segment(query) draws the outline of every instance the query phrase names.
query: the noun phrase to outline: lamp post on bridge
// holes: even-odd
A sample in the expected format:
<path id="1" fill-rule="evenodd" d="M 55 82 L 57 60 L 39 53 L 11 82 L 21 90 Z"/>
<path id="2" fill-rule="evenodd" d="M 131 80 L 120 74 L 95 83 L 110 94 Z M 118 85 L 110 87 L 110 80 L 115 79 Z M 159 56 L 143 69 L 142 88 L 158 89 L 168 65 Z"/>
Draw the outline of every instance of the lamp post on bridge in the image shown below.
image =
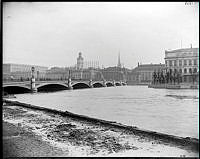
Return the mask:
<path id="1" fill-rule="evenodd" d="M 101 78 L 103 81 L 103 86 L 106 87 L 107 87 L 105 78 L 104 77 L 102 72 L 100 71 Z"/>
<path id="2" fill-rule="evenodd" d="M 107 87 L 106 82 L 105 78 L 104 80 L 103 78 L 103 83 L 104 87 Z"/>
<path id="3" fill-rule="evenodd" d="M 31 89 L 32 93 L 36 93 L 37 91 L 37 89 L 35 85 L 35 74 L 34 76 L 35 72 L 35 68 L 33 66 L 31 69 Z"/>
<path id="4" fill-rule="evenodd" d="M 92 79 L 90 79 L 89 84 L 90 88 L 93 88 Z"/>
<path id="5" fill-rule="evenodd" d="M 116 86 L 115 80 L 113 80 L 113 86 Z"/>
<path id="6" fill-rule="evenodd" d="M 71 73 L 69 69 L 68 83 L 68 87 L 71 91 L 73 89 L 71 79 Z"/>

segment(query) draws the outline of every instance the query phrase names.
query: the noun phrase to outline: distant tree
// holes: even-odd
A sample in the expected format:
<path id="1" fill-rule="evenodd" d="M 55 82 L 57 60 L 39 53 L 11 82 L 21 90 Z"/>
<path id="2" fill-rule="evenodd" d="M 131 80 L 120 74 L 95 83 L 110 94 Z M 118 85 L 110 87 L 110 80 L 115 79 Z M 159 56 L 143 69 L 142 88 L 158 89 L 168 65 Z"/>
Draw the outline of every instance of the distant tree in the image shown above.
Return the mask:
<path id="1" fill-rule="evenodd" d="M 156 84 L 160 83 L 159 82 L 159 75 L 157 71 L 156 73 Z"/>
<path id="2" fill-rule="evenodd" d="M 154 70 L 152 78 L 153 84 L 155 84 L 156 76 L 156 72 Z"/>
<path id="3" fill-rule="evenodd" d="M 177 77 L 176 75 L 177 80 L 178 85 L 180 82 L 180 74 L 181 73 L 177 72 Z"/>
<path id="4" fill-rule="evenodd" d="M 176 82 L 176 72 L 173 72 L 173 81 L 175 85 Z"/>
<path id="5" fill-rule="evenodd" d="M 167 80 L 167 83 L 170 83 L 170 72 L 167 72 L 167 78 L 166 76 Z"/>
<path id="6" fill-rule="evenodd" d="M 158 82 L 158 74 L 159 73 L 155 72 L 155 84 L 159 83 Z"/>
<path id="7" fill-rule="evenodd" d="M 166 83 L 167 81 L 166 76 L 167 74 L 165 73 L 167 72 L 163 73 L 163 83 Z"/>
<path id="8" fill-rule="evenodd" d="M 165 82 L 168 83 L 168 79 L 169 81 L 168 77 L 169 79 L 168 70 L 165 75 Z"/>
<path id="9" fill-rule="evenodd" d="M 174 82 L 173 81 L 173 76 L 171 71 L 169 75 L 170 83 Z"/>
<path id="10" fill-rule="evenodd" d="M 161 84 L 165 83 L 162 81 L 164 81 L 163 72 L 163 71 L 160 72 Z"/>
<path id="11" fill-rule="evenodd" d="M 158 83 L 161 84 L 161 73 L 162 72 L 158 71 Z"/>

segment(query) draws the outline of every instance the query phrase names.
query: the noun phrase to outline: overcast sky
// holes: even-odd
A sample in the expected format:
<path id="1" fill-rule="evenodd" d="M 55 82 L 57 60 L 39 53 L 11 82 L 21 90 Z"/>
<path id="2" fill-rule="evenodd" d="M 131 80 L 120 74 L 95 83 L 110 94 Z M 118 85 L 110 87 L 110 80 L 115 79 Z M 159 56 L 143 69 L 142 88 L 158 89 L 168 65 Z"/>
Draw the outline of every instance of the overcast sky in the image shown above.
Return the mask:
<path id="1" fill-rule="evenodd" d="M 16 2 L 9 3 L 4 3 L 3 10 L 3 63 L 14 63 L 31 64 L 51 67 L 52 66 L 58 66 L 62 67 L 74 65 L 79 52 L 82 52 L 84 60 L 88 61 L 92 60 L 99 61 L 101 65 L 108 66 L 113 66 L 117 65 L 117 57 L 120 50 L 121 60 L 125 67 L 132 68 L 136 67 L 139 61 L 143 64 L 150 63 L 164 63 L 165 50 L 181 48 L 181 40 L 183 48 L 189 48 L 191 43 L 193 47 L 199 47 L 199 5 L 197 2 L 186 6 L 184 2 L 159 2 L 161 3 L 153 2 L 148 3 L 146 2 L 75 2 Z"/>

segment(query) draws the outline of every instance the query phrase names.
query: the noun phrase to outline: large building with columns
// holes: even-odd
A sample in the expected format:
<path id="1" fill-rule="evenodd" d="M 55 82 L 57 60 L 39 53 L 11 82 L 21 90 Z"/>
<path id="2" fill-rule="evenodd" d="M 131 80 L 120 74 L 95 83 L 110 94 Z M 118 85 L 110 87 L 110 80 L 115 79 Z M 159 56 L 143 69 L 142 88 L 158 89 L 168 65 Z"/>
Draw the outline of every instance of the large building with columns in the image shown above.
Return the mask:
<path id="1" fill-rule="evenodd" d="M 192 47 L 190 48 L 179 49 L 173 50 L 166 50 L 165 53 L 165 64 L 167 68 L 168 71 L 180 73 L 182 77 L 182 82 L 187 83 L 194 82 L 198 82 L 199 70 L 199 48 L 192 48 Z"/>

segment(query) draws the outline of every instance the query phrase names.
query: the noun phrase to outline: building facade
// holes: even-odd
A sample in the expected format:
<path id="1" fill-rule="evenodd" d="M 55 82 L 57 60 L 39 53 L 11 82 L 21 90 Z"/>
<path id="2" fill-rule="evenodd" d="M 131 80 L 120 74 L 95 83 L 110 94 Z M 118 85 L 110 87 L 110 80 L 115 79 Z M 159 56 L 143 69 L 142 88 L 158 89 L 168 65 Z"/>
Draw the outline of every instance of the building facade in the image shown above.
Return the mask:
<path id="1" fill-rule="evenodd" d="M 122 69 L 122 66 L 120 58 L 120 54 L 119 52 L 118 57 L 117 65 L 113 67 L 108 67 L 100 70 L 101 74 L 101 78 L 102 76 L 104 80 L 111 81 L 124 81 L 124 83 L 127 79 L 127 75 L 128 69 L 127 69 L 123 67 Z"/>
<path id="2" fill-rule="evenodd" d="M 34 65 L 18 64 L 8 63 L 10 64 L 3 64 L 3 78 L 4 82 L 6 80 L 29 80 L 27 79 L 31 78 L 31 68 L 34 67 L 35 67 L 35 78 L 37 79 L 41 78 L 45 78 L 46 74 L 46 72 L 48 69 L 48 67 Z"/>
<path id="3" fill-rule="evenodd" d="M 67 80 L 69 76 L 69 69 L 67 68 L 56 67 L 52 67 L 52 68 L 46 71 L 46 79 L 49 80 Z"/>
<path id="4" fill-rule="evenodd" d="M 131 71 L 128 72 L 127 77 L 127 83 L 131 85 L 132 84 L 150 84 L 152 81 L 152 79 L 154 71 L 162 71 L 166 69 L 165 64 L 140 64 L 140 66 L 138 62 L 138 66 Z"/>
<path id="5" fill-rule="evenodd" d="M 99 81 L 103 80 L 103 78 L 101 73 L 102 72 L 97 69 L 91 68 L 87 68 L 89 69 L 77 70 L 71 70 L 71 79 L 74 80 L 83 80 L 87 81 L 92 80 Z"/>
<path id="6" fill-rule="evenodd" d="M 126 81 L 126 69 L 124 68 L 125 69 L 118 67 L 107 67 L 109 68 L 105 68 L 101 70 L 102 74 L 102 76 L 103 76 L 105 80 L 110 81 L 114 81 L 112 80 L 119 81 Z"/>
<path id="7" fill-rule="evenodd" d="M 165 64 L 169 72 L 178 73 L 181 75 L 181 82 L 185 83 L 198 82 L 199 80 L 199 48 L 192 48 L 193 47 L 189 48 L 179 49 L 175 50 L 165 51 Z"/>
<path id="8" fill-rule="evenodd" d="M 100 69 L 99 65 L 99 61 L 85 61 L 84 59 L 83 68 L 84 69 L 92 68 L 96 69 Z"/>

